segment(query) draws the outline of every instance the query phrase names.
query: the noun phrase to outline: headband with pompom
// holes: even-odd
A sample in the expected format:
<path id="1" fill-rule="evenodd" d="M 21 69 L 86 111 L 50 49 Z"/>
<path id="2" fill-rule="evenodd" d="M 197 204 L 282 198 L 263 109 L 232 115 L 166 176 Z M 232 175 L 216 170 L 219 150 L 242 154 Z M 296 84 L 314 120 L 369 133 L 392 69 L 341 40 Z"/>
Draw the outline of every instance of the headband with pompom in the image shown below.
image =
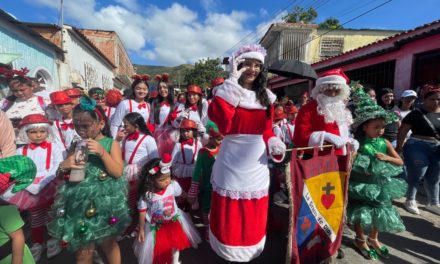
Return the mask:
<path id="1" fill-rule="evenodd" d="M 0 67 L 0 75 L 2 75 L 6 77 L 7 78 L 13 78 L 14 76 L 18 76 L 25 77 L 28 72 L 30 71 L 29 69 L 25 67 L 20 69 L 20 70 L 9 69 L 4 67 Z"/>
<path id="2" fill-rule="evenodd" d="M 170 173 L 170 169 L 172 164 L 172 158 L 170 154 L 164 152 L 162 160 L 160 161 L 159 166 L 153 168 L 149 170 L 149 173 L 153 175 L 154 175 L 160 171 L 162 175 L 163 174 L 167 174 Z"/>
<path id="3" fill-rule="evenodd" d="M 135 75 L 131 76 L 132 79 L 137 80 L 148 81 L 150 80 L 150 76 L 146 74 L 147 75 Z"/>
<path id="4" fill-rule="evenodd" d="M 159 74 L 155 76 L 155 80 L 158 82 L 163 82 L 167 83 L 169 80 L 169 74 L 167 73 L 161 73 L 163 74 Z"/>

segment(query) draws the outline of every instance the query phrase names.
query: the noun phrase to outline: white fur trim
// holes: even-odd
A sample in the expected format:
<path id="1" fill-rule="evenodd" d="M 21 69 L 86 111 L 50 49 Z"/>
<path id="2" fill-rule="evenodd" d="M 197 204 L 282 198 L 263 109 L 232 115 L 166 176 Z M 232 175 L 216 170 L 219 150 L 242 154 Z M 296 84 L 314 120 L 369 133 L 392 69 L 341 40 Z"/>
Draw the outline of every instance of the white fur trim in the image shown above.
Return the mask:
<path id="1" fill-rule="evenodd" d="M 247 52 L 240 55 L 238 58 L 249 59 L 254 59 L 258 60 L 262 63 L 264 64 L 265 55 L 260 52 L 254 51 L 250 51 L 252 52 Z"/>
<path id="2" fill-rule="evenodd" d="M 222 243 L 212 234 L 211 230 L 209 230 L 209 240 L 211 247 L 216 253 L 219 256 L 228 261 L 237 262 L 247 262 L 259 256 L 263 251 L 266 239 L 266 235 L 256 244 L 252 246 L 229 246 Z"/>
<path id="3" fill-rule="evenodd" d="M 323 77 L 317 79 L 316 83 L 316 87 L 317 86 L 324 84 L 345 84 L 347 83 L 346 79 L 340 76 L 336 75 L 331 75 Z"/>
<path id="4" fill-rule="evenodd" d="M 216 89 L 215 94 L 216 97 L 220 97 L 235 107 L 237 107 L 240 101 L 240 99 L 244 91 L 244 90 L 241 86 L 234 82 L 229 79 L 227 79 L 223 84 Z"/>
<path id="5" fill-rule="evenodd" d="M 309 139 L 308 146 L 311 147 L 322 146 L 324 141 L 324 137 L 326 132 L 324 131 L 316 131 L 312 133 Z"/>
<path id="6" fill-rule="evenodd" d="M 217 86 L 215 92 L 215 96 L 220 97 L 235 107 L 239 106 L 246 109 L 266 109 L 266 107 L 262 106 L 259 102 L 256 97 L 256 93 L 254 91 L 246 89 L 241 86 L 235 82 L 229 79 L 227 79 L 223 85 Z M 268 89 L 266 89 L 267 94 L 270 102 L 272 105 L 276 100 L 276 96 Z"/>
<path id="7" fill-rule="evenodd" d="M 282 162 L 285 156 L 286 146 L 285 144 L 280 138 L 276 137 L 271 137 L 268 141 L 269 154 L 271 158 L 274 162 L 278 163 Z M 272 152 L 275 151 L 273 150 L 279 151 L 283 154 L 282 155 L 281 159 L 277 159 L 274 157 Z"/>
<path id="8" fill-rule="evenodd" d="M 218 195 L 236 200 L 241 200 L 260 199 L 264 197 L 268 196 L 268 188 L 264 189 L 255 191 L 238 191 L 222 189 L 214 184 L 212 184 L 213 191 L 215 191 Z"/>

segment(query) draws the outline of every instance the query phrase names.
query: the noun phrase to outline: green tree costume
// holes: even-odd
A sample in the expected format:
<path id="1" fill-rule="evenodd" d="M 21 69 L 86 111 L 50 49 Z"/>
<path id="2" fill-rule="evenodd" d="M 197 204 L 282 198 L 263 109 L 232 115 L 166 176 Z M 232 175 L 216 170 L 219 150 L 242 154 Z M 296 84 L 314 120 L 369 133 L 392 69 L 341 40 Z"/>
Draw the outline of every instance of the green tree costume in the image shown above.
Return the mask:
<path id="1" fill-rule="evenodd" d="M 126 183 L 123 177 L 116 178 L 112 177 L 106 172 L 105 167 L 100 157 L 94 154 L 90 154 L 85 169 L 85 180 L 79 183 L 67 182 L 60 187 L 56 198 L 52 208 L 52 214 L 54 218 L 48 225 L 49 234 L 67 244 L 67 248 L 72 251 L 76 251 L 92 243 L 98 243 L 107 238 L 117 235 L 123 231 L 130 221 L 129 211 L 127 203 L 127 190 Z M 98 141 L 104 148 L 109 154 L 112 146 L 113 139 L 105 137 Z"/>

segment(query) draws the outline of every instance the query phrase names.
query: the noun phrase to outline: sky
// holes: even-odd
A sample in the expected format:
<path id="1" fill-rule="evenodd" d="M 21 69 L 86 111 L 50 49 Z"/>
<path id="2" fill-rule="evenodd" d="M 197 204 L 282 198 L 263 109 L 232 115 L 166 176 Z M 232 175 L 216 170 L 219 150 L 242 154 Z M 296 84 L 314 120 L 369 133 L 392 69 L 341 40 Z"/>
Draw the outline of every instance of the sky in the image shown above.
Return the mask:
<path id="1" fill-rule="evenodd" d="M 64 0 L 64 23 L 81 28 L 112 30 L 116 31 L 122 40 L 132 62 L 138 64 L 175 66 L 185 63 L 193 63 L 201 59 L 227 56 L 244 43 L 258 43 L 272 22 L 280 22 L 282 17 L 296 5 L 316 8 L 318 13 L 317 24 L 329 17 L 336 17 L 343 23 L 355 19 L 343 26 L 347 28 L 361 28 L 407 30 L 440 19 L 440 0 L 296 0 L 191 0 L 185 1 L 153 0 Z M 60 0 L 0 0 L 0 8 L 12 14 L 20 21 L 58 24 L 60 20 Z M 367 11 L 386 2 L 386 4 L 370 12 Z M 359 18 L 355 18 L 365 12 L 369 12 Z"/>

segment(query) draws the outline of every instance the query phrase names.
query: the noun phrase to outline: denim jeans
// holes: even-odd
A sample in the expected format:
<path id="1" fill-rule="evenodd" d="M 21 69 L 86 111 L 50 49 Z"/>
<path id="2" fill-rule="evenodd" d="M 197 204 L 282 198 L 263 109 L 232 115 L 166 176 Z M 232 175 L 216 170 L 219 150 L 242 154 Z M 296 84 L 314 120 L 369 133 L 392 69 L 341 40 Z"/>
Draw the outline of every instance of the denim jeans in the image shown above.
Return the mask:
<path id="1" fill-rule="evenodd" d="M 428 198 L 428 202 L 432 204 L 439 204 L 439 193 L 440 171 L 440 144 L 438 143 L 419 140 L 410 138 L 404 146 L 404 162 L 406 167 L 407 175 L 408 188 L 406 196 L 408 200 L 415 200 L 417 191 L 418 182 L 423 178 L 424 180 L 424 185 Z"/>

